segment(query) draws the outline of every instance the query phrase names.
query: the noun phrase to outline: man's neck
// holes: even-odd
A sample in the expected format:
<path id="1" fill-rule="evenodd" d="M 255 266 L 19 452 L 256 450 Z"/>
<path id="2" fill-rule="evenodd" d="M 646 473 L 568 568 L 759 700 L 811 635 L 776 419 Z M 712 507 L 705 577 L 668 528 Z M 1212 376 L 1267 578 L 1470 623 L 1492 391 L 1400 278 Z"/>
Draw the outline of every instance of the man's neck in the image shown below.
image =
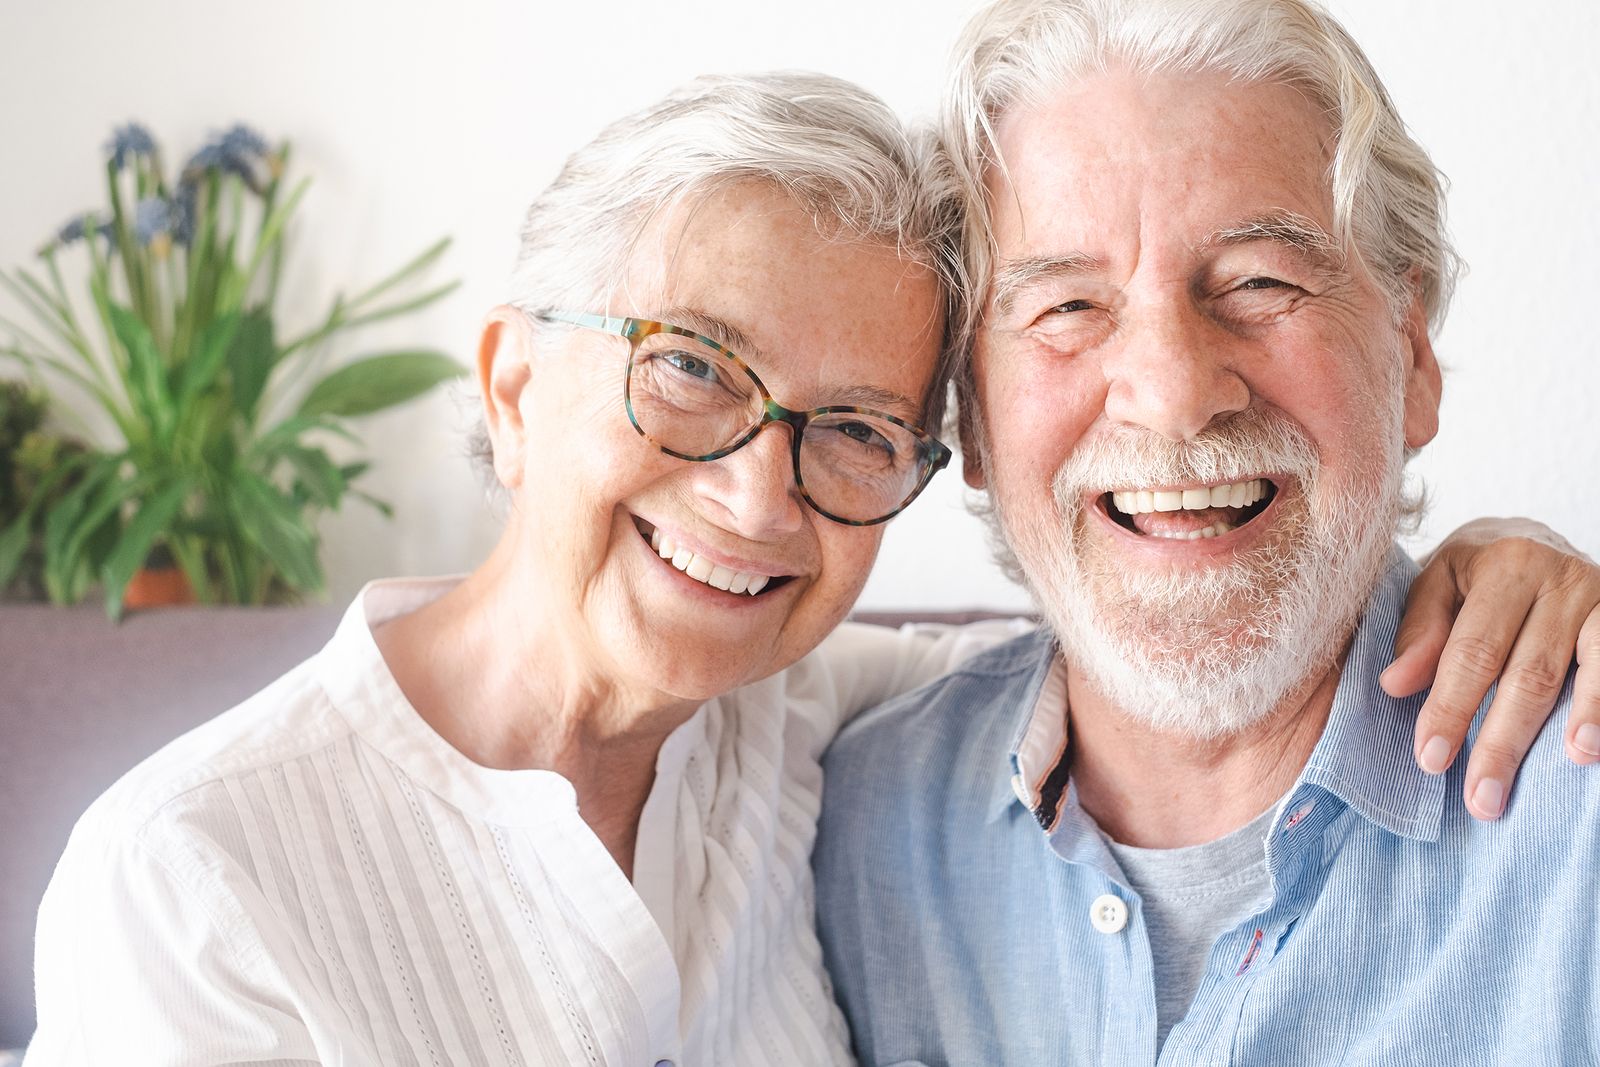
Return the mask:
<path id="1" fill-rule="evenodd" d="M 1092 688 L 1080 673 L 1068 667 L 1071 775 L 1081 806 L 1115 842 L 1146 848 L 1176 848 L 1210 842 L 1244 826 L 1279 800 L 1296 781 L 1325 727 L 1342 668 L 1343 656 L 1330 669 L 1304 682 L 1258 723 L 1233 736 L 1202 742 L 1178 733 L 1156 730 L 1118 708 Z"/>

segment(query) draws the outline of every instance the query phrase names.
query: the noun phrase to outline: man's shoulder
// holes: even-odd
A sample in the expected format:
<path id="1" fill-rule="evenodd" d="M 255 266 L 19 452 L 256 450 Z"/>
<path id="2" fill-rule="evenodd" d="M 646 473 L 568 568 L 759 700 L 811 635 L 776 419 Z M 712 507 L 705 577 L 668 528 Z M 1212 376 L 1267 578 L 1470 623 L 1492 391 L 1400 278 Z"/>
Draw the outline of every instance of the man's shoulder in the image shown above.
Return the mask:
<path id="1" fill-rule="evenodd" d="M 824 757 L 828 796 L 866 792 L 906 798 L 934 779 L 951 784 L 949 775 L 965 767 L 965 777 L 980 769 L 983 779 L 991 773 L 1004 779 L 1004 763 L 1025 706 L 1055 651 L 1054 638 L 1043 627 L 978 654 L 947 675 L 867 711 L 843 729 Z"/>
<path id="2" fill-rule="evenodd" d="M 1600 833 L 1600 768 L 1576 764 L 1567 756 L 1565 742 L 1574 706 L 1577 666 L 1570 667 L 1551 712 L 1530 747 L 1512 785 L 1501 822 L 1507 826 L 1526 826 L 1526 833 L 1563 837 L 1581 826 Z M 1464 763 L 1470 746 L 1477 743 L 1488 708 L 1496 697 L 1497 687 L 1491 687 L 1469 731 L 1468 744 L 1457 764 Z"/>

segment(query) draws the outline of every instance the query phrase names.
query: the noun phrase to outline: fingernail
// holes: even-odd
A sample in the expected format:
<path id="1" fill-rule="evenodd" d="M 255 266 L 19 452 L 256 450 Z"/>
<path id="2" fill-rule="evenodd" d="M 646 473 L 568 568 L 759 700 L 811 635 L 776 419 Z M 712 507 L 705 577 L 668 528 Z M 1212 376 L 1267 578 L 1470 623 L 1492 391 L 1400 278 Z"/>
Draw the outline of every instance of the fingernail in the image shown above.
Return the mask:
<path id="1" fill-rule="evenodd" d="M 1432 774 L 1442 773 L 1447 767 L 1451 751 L 1450 741 L 1441 736 L 1434 736 L 1427 741 L 1419 755 L 1419 764 L 1425 772 Z"/>
<path id="2" fill-rule="evenodd" d="M 1574 736 L 1573 741 L 1574 747 L 1591 756 L 1600 756 L 1600 725 L 1589 723 L 1579 727 Z"/>
<path id="3" fill-rule="evenodd" d="M 1490 778 L 1481 779 L 1473 793 L 1474 804 L 1487 818 L 1497 818 L 1502 812 L 1505 796 L 1505 786 L 1498 780 Z"/>

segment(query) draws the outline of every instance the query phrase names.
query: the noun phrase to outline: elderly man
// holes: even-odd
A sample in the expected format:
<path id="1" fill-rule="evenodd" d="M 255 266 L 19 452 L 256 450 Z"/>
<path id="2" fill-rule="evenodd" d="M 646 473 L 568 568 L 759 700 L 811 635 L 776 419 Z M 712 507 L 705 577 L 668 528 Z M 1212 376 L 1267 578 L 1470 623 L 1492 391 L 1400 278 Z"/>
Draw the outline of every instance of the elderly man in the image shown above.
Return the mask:
<path id="1" fill-rule="evenodd" d="M 1570 676 L 1513 797 L 1498 778 L 1478 780 L 1467 798 L 1484 823 L 1448 800 L 1465 772 L 1427 775 L 1413 760 L 1412 726 L 1419 701 L 1388 698 L 1377 683 L 1415 567 L 1391 542 L 1407 510 L 1401 465 L 1436 432 L 1441 378 L 1429 334 L 1444 313 L 1453 273 L 1436 170 L 1405 130 L 1363 54 L 1331 17 L 1300 0 L 1005 0 L 976 17 L 960 49 L 946 135 L 974 184 L 975 265 L 989 281 L 965 406 L 968 481 L 989 490 L 1004 543 L 1054 629 L 981 656 L 959 673 L 857 720 L 831 749 L 817 867 L 823 943 L 863 1061 L 869 1064 L 1567 1064 L 1600 1060 L 1596 901 L 1600 898 L 1600 783 L 1559 754 L 1572 697 Z M 1455 753 L 1424 744 L 1421 762 L 1439 768 Z"/>

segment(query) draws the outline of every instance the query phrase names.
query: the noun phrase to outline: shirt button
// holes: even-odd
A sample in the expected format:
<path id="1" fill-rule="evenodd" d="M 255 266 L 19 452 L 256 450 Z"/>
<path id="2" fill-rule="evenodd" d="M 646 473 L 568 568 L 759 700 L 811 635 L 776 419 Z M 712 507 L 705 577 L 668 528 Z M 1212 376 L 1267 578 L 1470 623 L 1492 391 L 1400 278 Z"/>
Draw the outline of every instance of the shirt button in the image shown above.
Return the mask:
<path id="1" fill-rule="evenodd" d="M 667 1059 L 664 1059 L 657 1061 L 654 1067 L 674 1067 L 673 1062 Z"/>
<path id="2" fill-rule="evenodd" d="M 1096 898 L 1090 906 L 1090 922 L 1097 931 L 1106 934 L 1114 934 L 1123 930 L 1127 922 L 1128 912 L 1126 903 L 1116 895 L 1106 894 Z"/>

